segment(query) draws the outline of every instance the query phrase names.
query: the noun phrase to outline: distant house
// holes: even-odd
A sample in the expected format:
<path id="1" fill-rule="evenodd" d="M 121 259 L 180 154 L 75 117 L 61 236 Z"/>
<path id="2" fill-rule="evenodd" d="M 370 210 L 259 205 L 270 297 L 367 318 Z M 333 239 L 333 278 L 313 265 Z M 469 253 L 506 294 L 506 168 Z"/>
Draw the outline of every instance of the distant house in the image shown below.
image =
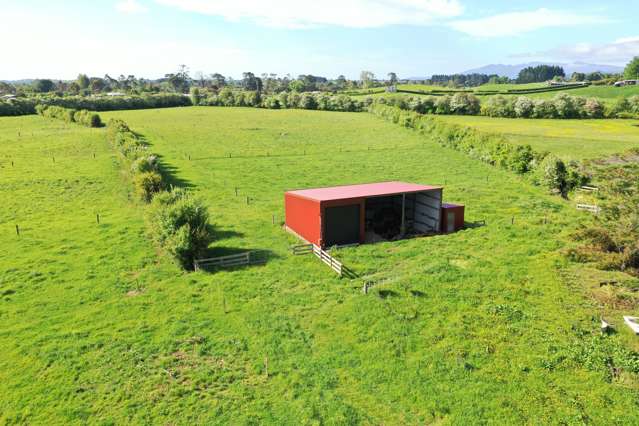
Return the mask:
<path id="1" fill-rule="evenodd" d="M 15 99 L 16 97 L 16 95 L 10 94 L 6 94 L 2 96 L 1 95 L 0 99 L 7 100 L 11 99 Z"/>
<path id="2" fill-rule="evenodd" d="M 119 96 L 125 96 L 125 94 L 120 92 L 109 92 L 105 94 L 108 96 L 114 97 Z"/>
<path id="3" fill-rule="evenodd" d="M 385 90 L 389 93 L 396 93 L 397 91 L 397 86 L 395 85 L 390 85 L 392 86 L 387 86 Z"/>
<path id="4" fill-rule="evenodd" d="M 639 85 L 639 80 L 622 80 L 624 81 L 619 81 L 614 84 L 615 87 L 620 87 L 632 85 Z"/>

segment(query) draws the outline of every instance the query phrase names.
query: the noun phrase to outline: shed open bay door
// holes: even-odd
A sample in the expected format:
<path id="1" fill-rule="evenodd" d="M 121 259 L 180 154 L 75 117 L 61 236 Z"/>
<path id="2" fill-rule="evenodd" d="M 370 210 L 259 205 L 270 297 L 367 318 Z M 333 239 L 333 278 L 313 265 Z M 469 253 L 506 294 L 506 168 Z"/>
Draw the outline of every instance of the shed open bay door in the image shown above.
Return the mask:
<path id="1" fill-rule="evenodd" d="M 344 206 L 326 208 L 324 214 L 324 236 L 323 240 L 325 246 L 352 244 L 360 242 L 360 206 L 357 204 Z"/>

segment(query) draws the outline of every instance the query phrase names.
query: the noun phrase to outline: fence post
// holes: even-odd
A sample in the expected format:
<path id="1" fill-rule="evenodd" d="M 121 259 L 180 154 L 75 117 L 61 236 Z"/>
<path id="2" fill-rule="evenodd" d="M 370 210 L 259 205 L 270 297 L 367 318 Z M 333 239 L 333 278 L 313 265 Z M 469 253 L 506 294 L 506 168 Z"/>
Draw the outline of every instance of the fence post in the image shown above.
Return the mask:
<path id="1" fill-rule="evenodd" d="M 511 219 L 511 225 L 513 225 L 515 220 L 514 215 Z"/>
<path id="2" fill-rule="evenodd" d="M 16 231 L 17 236 L 20 236 L 19 224 L 18 226 L 17 224 L 15 225 Z"/>
<path id="3" fill-rule="evenodd" d="M 97 224 L 100 224 L 100 218 L 99 214 L 96 214 L 96 218 Z"/>
<path id="4" fill-rule="evenodd" d="M 238 196 L 238 189 L 239 188 L 235 187 L 235 196 Z"/>

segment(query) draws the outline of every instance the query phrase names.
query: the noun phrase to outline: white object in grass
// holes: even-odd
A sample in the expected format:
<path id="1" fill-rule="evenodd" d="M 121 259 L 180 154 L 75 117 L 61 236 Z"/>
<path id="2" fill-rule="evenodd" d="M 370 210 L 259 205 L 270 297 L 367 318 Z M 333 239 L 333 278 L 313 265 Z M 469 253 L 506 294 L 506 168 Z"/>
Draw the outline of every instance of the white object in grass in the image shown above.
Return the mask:
<path id="1" fill-rule="evenodd" d="M 624 315 L 624 320 L 627 325 L 637 334 L 639 334 L 639 317 L 625 316 Z"/>

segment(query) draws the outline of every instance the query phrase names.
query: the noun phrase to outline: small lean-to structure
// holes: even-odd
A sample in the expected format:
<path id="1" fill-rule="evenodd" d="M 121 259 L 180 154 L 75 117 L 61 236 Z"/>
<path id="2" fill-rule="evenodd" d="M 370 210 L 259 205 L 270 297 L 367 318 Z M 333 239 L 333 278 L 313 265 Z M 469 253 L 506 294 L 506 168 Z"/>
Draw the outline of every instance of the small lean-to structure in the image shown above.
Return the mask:
<path id="1" fill-rule="evenodd" d="M 323 247 L 400 239 L 412 235 L 422 235 L 435 234 L 442 231 L 442 203 L 443 187 L 400 182 L 386 182 L 307 189 L 289 191 L 285 193 L 286 228 L 308 242 Z M 461 217 L 455 216 L 455 231 L 460 219 L 463 227 L 463 206 L 457 206 L 457 213 L 461 207 Z"/>

